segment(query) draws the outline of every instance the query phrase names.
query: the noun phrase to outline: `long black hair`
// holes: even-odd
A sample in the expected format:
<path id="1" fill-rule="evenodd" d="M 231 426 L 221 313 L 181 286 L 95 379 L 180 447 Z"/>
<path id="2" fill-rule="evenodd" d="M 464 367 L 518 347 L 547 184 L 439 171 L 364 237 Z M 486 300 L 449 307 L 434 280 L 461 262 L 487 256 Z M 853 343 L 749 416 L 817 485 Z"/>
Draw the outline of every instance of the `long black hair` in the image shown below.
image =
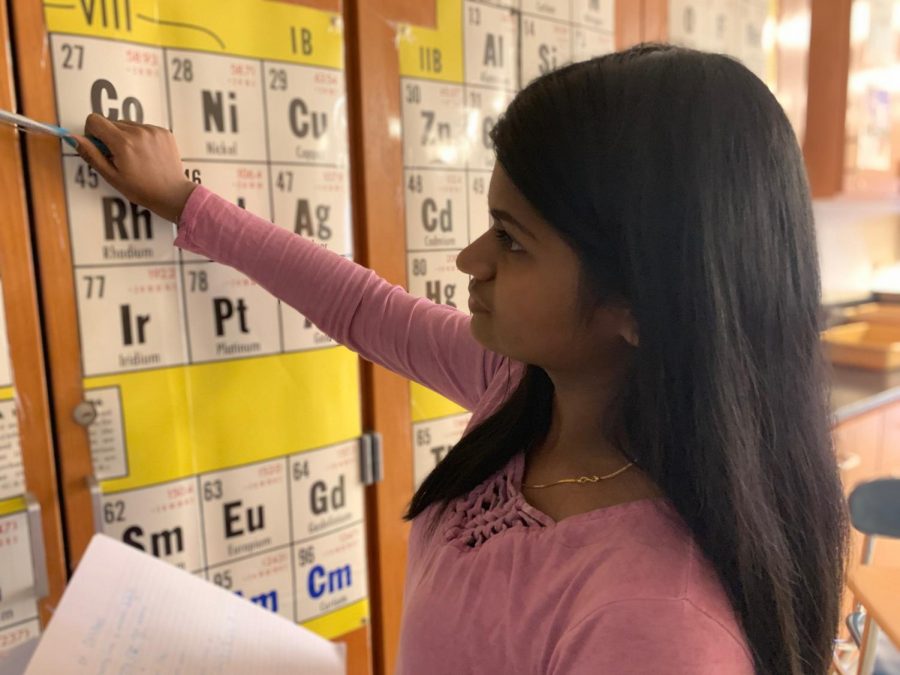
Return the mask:
<path id="1" fill-rule="evenodd" d="M 826 672 L 839 619 L 847 535 L 843 495 L 831 440 L 826 378 L 819 343 L 820 282 L 810 197 L 800 149 L 788 120 L 767 86 L 733 58 L 663 45 L 644 45 L 559 69 L 537 79 L 519 93 L 492 132 L 497 158 L 517 188 L 578 254 L 585 283 L 596 302 L 626 301 L 638 325 L 639 341 L 612 430 L 623 450 L 664 491 L 717 571 L 746 634 L 758 672 L 795 675 Z M 519 453 L 543 442 L 549 429 L 553 384 L 541 368 L 532 365 L 501 408 L 466 435 L 426 479 L 412 499 L 407 519 L 467 493 Z"/>

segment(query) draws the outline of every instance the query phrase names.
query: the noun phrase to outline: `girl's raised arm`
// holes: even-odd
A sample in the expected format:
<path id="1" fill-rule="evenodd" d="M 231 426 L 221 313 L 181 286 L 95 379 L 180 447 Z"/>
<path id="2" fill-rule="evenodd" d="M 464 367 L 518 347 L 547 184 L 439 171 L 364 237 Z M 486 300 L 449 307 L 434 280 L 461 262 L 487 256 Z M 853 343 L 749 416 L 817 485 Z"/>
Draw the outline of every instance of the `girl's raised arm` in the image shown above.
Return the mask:
<path id="1" fill-rule="evenodd" d="M 168 130 L 153 126 L 110 121 L 97 115 L 90 115 L 84 131 L 102 141 L 110 150 L 110 159 L 103 156 L 87 139 L 77 136 L 79 154 L 127 198 L 178 224 L 176 245 L 238 269 L 287 304 L 301 312 L 323 332 L 372 361 L 435 390 L 468 409 L 474 408 L 505 358 L 484 349 L 470 334 L 468 315 L 411 295 L 365 268 L 246 211 L 185 178 L 175 140 Z"/>
<path id="2" fill-rule="evenodd" d="M 429 387 L 469 409 L 474 408 L 503 359 L 476 343 L 469 330 L 469 317 L 460 311 L 412 296 L 399 286 L 394 286 L 370 270 L 325 249 L 319 245 L 244 210 L 200 186 L 191 195 L 180 218 L 176 245 L 240 270 L 284 302 L 301 312 L 326 334 L 366 358 Z"/>

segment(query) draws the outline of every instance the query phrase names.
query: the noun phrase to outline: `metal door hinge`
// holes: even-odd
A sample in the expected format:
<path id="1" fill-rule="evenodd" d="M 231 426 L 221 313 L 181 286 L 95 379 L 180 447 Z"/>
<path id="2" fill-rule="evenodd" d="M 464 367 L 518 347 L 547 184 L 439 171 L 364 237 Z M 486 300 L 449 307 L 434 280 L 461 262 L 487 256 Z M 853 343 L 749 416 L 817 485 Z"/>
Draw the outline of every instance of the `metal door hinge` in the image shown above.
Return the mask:
<path id="1" fill-rule="evenodd" d="M 30 492 L 25 492 L 24 497 L 26 504 L 32 563 L 33 567 L 35 596 L 39 600 L 49 595 L 49 582 L 47 570 L 46 553 L 41 515 L 41 506 L 36 497 Z"/>
<path id="2" fill-rule="evenodd" d="M 379 432 L 366 432 L 359 438 L 360 458 L 360 474 L 361 482 L 365 485 L 372 485 L 383 479 L 383 468 L 382 437 Z"/>

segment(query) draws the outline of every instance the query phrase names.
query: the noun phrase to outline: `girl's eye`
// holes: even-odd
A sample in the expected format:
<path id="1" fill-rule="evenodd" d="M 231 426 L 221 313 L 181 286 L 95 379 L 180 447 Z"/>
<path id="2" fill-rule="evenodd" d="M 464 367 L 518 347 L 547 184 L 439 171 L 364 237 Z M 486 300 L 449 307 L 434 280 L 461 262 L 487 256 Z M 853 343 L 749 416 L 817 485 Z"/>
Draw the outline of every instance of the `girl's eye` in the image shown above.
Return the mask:
<path id="1" fill-rule="evenodd" d="M 507 231 L 500 227 L 495 223 L 492 228 L 496 237 L 504 247 L 508 248 L 512 252 L 516 252 L 524 250 L 515 239 L 510 236 Z"/>

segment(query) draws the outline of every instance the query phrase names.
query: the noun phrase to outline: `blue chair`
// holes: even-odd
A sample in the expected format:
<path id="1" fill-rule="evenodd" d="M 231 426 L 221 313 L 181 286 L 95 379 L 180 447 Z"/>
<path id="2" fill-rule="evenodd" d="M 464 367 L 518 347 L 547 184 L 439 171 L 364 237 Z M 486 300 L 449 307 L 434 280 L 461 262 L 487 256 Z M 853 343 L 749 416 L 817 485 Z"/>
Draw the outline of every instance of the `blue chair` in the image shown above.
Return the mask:
<path id="1" fill-rule="evenodd" d="M 853 527 L 865 535 L 861 563 L 865 565 L 871 563 L 876 537 L 887 537 L 900 539 L 900 478 L 883 478 L 859 484 L 851 493 L 849 499 L 849 516 Z M 872 675 L 900 675 L 900 650 L 882 632 L 878 631 Z M 846 623 L 851 636 L 857 648 L 861 647 L 866 617 L 864 609 L 858 603 L 853 611 L 847 618 Z M 835 668 L 839 673 L 847 672 L 840 666 L 836 657 Z"/>

